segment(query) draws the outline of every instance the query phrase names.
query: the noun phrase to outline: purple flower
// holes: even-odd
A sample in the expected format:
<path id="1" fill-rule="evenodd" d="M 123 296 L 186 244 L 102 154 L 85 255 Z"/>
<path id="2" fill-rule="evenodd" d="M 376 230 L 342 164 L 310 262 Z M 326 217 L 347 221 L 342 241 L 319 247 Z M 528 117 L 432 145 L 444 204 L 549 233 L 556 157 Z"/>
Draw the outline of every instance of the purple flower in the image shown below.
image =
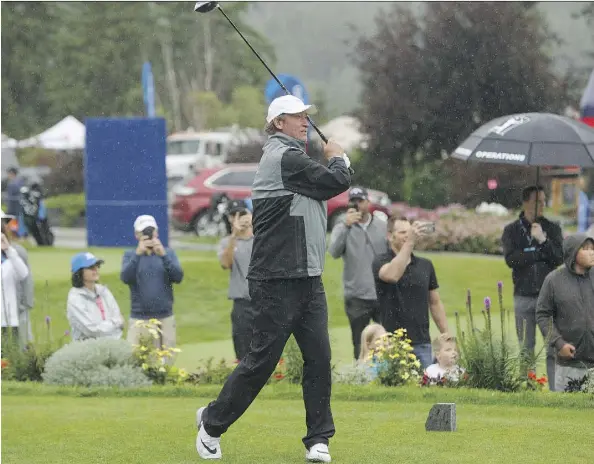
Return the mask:
<path id="1" fill-rule="evenodd" d="M 503 282 L 502 281 L 498 281 L 497 285 L 498 289 L 498 290 L 502 290 L 503 286 Z"/>
<path id="2" fill-rule="evenodd" d="M 70 331 L 68 330 L 67 329 L 64 333 L 64 337 L 65 335 L 66 337 L 70 335 Z"/>
<path id="3" fill-rule="evenodd" d="M 51 317 L 50 316 L 46 316 L 45 318 L 45 322 L 48 326 L 49 325 L 51 321 Z"/>
<path id="4" fill-rule="evenodd" d="M 484 299 L 484 303 L 486 311 L 490 311 L 491 305 L 491 301 L 490 297 L 487 297 Z"/>

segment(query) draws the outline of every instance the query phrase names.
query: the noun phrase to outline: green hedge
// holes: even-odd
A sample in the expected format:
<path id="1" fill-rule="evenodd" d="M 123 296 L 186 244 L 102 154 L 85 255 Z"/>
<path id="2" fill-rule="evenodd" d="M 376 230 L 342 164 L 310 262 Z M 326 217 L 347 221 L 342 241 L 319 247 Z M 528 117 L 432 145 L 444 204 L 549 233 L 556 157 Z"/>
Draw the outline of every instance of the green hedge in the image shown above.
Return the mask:
<path id="1" fill-rule="evenodd" d="M 71 227 L 77 224 L 78 221 L 85 211 L 85 193 L 80 193 L 76 194 L 65 194 L 47 198 L 45 202 L 47 209 L 56 209 L 60 210 L 61 216 L 60 221 L 60 225 L 64 227 Z"/>

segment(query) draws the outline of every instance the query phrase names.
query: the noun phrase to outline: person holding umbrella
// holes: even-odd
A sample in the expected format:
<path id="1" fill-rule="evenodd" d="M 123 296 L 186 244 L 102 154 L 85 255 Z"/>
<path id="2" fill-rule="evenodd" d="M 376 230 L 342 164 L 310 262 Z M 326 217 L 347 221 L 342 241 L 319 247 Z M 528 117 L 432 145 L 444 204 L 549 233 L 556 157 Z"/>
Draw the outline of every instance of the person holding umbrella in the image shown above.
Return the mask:
<path id="1" fill-rule="evenodd" d="M 594 168 L 594 129 L 583 123 L 568 117 L 550 113 L 520 113 L 498 117 L 484 124 L 471 133 L 451 154 L 452 158 L 470 162 L 483 162 L 522 166 L 534 166 L 536 170 L 536 185 L 523 190 L 523 210 L 518 219 L 506 227 L 502 237 L 506 262 L 513 270 L 516 319 L 519 339 L 530 352 L 534 346 L 536 300 L 546 275 L 562 263 L 562 236 L 560 227 L 542 217 L 545 201 L 545 193 L 539 182 L 540 166 L 577 166 L 583 168 Z M 550 389 L 554 388 L 554 362 L 552 352 L 547 353 L 547 367 Z"/>
<path id="2" fill-rule="evenodd" d="M 518 219 L 506 226 L 502 235 L 502 244 L 506 263 L 512 270 L 512 277 L 514 285 L 514 308 L 518 340 L 527 354 L 534 355 L 536 327 L 536 305 L 541 288 L 547 275 L 563 263 L 563 235 L 559 225 L 543 217 L 543 213 L 546 197 L 542 186 L 534 185 L 525 188 L 522 193 L 522 210 Z M 554 351 L 550 346 L 547 352 L 547 372 L 550 390 L 554 390 L 554 380 L 555 358 Z"/>

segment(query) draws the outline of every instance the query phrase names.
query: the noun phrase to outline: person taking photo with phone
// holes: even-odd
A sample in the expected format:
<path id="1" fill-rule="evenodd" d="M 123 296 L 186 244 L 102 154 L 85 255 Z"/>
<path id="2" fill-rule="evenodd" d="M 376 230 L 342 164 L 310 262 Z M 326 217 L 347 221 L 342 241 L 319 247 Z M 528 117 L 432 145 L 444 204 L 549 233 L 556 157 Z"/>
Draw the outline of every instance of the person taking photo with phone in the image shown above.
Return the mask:
<path id="1" fill-rule="evenodd" d="M 159 239 L 157 222 L 152 215 L 141 215 L 134 221 L 134 232 L 138 242 L 137 249 L 124 252 L 120 278 L 130 288 L 131 308 L 127 339 L 131 344 L 137 344 L 140 337 L 145 334 L 146 329 L 138 326 L 139 320 L 148 324 L 151 319 L 159 320 L 161 333 L 156 341 L 158 347 L 166 346 L 171 348 L 176 346 L 176 326 L 173 311 L 174 296 L 173 291 L 173 283 L 180 284 L 184 274 L 176 253 L 171 248 L 165 248 Z"/>
<path id="2" fill-rule="evenodd" d="M 359 359 L 361 347 L 361 334 L 370 321 L 380 323 L 380 317 L 372 266 L 375 257 L 388 252 L 387 233 L 387 223 L 369 213 L 370 202 L 367 190 L 361 187 L 352 187 L 349 192 L 349 201 L 345 219 L 333 228 L 328 249 L 331 256 L 336 259 L 343 258 L 343 278 L 345 311 L 350 323 L 355 360 Z"/>
<path id="3" fill-rule="evenodd" d="M 218 247 L 218 258 L 222 268 L 230 271 L 228 298 L 233 301 L 231 316 L 233 344 L 237 360 L 241 360 L 248 352 L 252 336 L 252 330 L 255 313 L 250 297 L 247 278 L 246 278 L 252 252 L 253 240 L 252 215 L 244 201 L 240 200 L 232 200 L 227 204 L 228 218 L 231 228 L 231 234 L 221 240 Z"/>
<path id="4" fill-rule="evenodd" d="M 390 249 L 374 261 L 373 268 L 381 314 L 382 324 L 388 333 L 400 328 L 406 329 L 408 338 L 412 341 L 413 351 L 424 369 L 433 363 L 433 358 L 430 333 L 429 312 L 441 334 L 449 332 L 445 310 L 438 291 L 439 287 L 434 267 L 431 260 L 414 255 L 413 250 L 419 239 L 433 230 L 433 223 L 411 222 L 407 219 L 393 216 L 389 218 L 387 227 Z"/>

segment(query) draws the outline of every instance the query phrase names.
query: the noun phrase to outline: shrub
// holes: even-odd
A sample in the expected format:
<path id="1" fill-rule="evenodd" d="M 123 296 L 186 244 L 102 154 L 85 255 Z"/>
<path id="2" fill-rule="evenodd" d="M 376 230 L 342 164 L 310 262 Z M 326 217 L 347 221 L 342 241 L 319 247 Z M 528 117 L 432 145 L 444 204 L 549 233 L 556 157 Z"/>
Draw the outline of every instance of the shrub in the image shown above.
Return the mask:
<path id="1" fill-rule="evenodd" d="M 411 341 L 406 335 L 406 329 L 398 329 L 392 333 L 386 333 L 381 339 L 376 342 L 376 346 L 370 354 L 370 359 L 371 365 L 377 370 L 377 380 L 381 385 L 390 386 L 397 386 L 416 381 L 420 378 L 420 370 L 421 366 L 414 353 Z"/>
<path id="2" fill-rule="evenodd" d="M 160 327 L 161 323 L 158 319 L 151 319 L 147 322 L 140 320 L 136 322 L 136 326 L 140 328 L 146 329 L 146 334 L 141 335 L 137 345 L 133 345 L 134 349 L 133 353 L 136 361 L 136 365 L 140 367 L 144 373 L 153 383 L 162 385 L 169 384 L 180 384 L 186 379 L 187 373 L 184 369 L 180 369 L 172 365 L 175 354 L 181 352 L 179 348 L 168 347 L 164 345 L 159 349 L 154 342 L 161 337 L 162 331 Z"/>
<path id="3" fill-rule="evenodd" d="M 45 367 L 45 371 L 42 375 L 44 382 L 51 385 L 92 387 L 93 386 L 108 386 L 131 387 L 148 386 L 152 383 L 135 363 L 133 348 L 126 340 L 117 339 L 92 339 L 81 341 L 75 341 L 63 347 L 52 355 L 48 360 Z"/>
<path id="4" fill-rule="evenodd" d="M 285 378 L 288 382 L 295 384 L 301 383 L 303 375 L 303 360 L 301 352 L 297 343 L 293 335 L 291 335 L 285 347 L 282 358 L 285 366 L 284 372 Z"/>
<path id="5" fill-rule="evenodd" d="M 333 378 L 333 382 L 338 384 L 359 385 L 366 385 L 371 383 L 375 380 L 373 374 L 368 365 L 358 362 L 350 366 L 346 366 L 335 372 Z"/>
<path id="6" fill-rule="evenodd" d="M 584 383 L 582 386 L 582 392 L 587 393 L 594 395 L 594 368 L 590 368 L 587 372 L 587 373 L 584 379 Z"/>
<path id="7" fill-rule="evenodd" d="M 536 361 L 543 351 L 533 355 L 524 354 L 519 348 L 515 350 L 511 347 L 509 341 L 505 338 L 506 330 L 507 313 L 503 306 L 502 283 L 498 282 L 498 295 L 500 310 L 501 338 L 498 340 L 493 330 L 492 322 L 491 300 L 485 297 L 485 309 L 481 312 L 485 323 L 485 328 L 481 330 L 476 327 L 472 310 L 470 290 L 468 291 L 466 304 L 467 314 L 467 328 L 466 332 L 462 330 L 458 312 L 456 316 L 459 348 L 460 352 L 460 366 L 466 371 L 459 383 L 464 386 L 510 392 L 514 392 L 522 390 L 541 390 L 547 382 L 546 377 L 537 377 L 534 371 Z"/>
<path id="8" fill-rule="evenodd" d="M 11 331 L 2 337 L 2 346 L 3 362 L 2 372 L 3 378 L 7 380 L 26 381 L 42 382 L 42 375 L 47 361 L 51 356 L 54 353 L 63 346 L 69 333 L 67 332 L 55 342 L 51 333 L 51 319 L 46 315 L 46 326 L 47 330 L 45 340 L 37 342 L 30 342 L 22 349 L 19 345 L 18 340 L 13 340 Z"/>
<path id="9" fill-rule="evenodd" d="M 192 384 L 215 384 L 220 385 L 224 383 L 228 377 L 234 370 L 236 365 L 230 365 L 222 358 L 216 365 L 212 357 L 206 360 L 202 366 L 198 366 L 198 371 L 194 373 L 190 373 L 187 377 L 185 381 Z"/>
<path id="10" fill-rule="evenodd" d="M 60 225 L 64 227 L 71 227 L 76 225 L 80 219 L 85 213 L 85 193 L 78 193 L 76 194 L 65 194 L 47 198 L 44 203 L 48 209 L 57 209 L 60 213 Z"/>

